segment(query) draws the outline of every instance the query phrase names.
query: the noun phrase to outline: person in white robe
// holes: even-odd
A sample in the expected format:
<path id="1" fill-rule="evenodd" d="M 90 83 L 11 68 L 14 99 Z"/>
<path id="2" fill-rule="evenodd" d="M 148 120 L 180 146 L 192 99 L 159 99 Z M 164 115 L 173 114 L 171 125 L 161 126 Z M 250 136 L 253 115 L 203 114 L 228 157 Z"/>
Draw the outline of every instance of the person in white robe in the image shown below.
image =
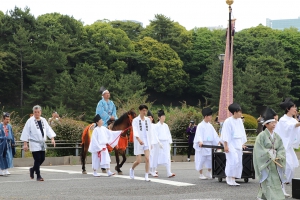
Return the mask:
<path id="1" fill-rule="evenodd" d="M 151 144 L 152 148 L 150 150 L 149 160 L 150 166 L 150 173 L 148 173 L 154 177 L 158 177 L 156 169 L 157 164 L 157 160 L 155 156 L 153 155 L 158 155 L 159 148 L 156 147 L 159 146 L 159 142 L 155 128 L 156 125 L 155 122 L 154 118 L 150 110 L 148 110 L 147 115 L 147 116 L 150 120 L 152 123 L 151 129 L 152 133 L 152 140 Z"/>
<path id="2" fill-rule="evenodd" d="M 134 145 L 134 155 L 136 155 L 136 160 L 133 164 L 129 171 L 130 178 L 134 180 L 134 171 L 135 167 L 139 165 L 141 161 L 142 154 L 144 154 L 145 162 L 145 181 L 149 181 L 151 180 L 147 177 L 150 171 L 150 166 L 149 157 L 151 148 L 152 134 L 152 124 L 149 118 L 147 117 L 146 116 L 148 111 L 148 107 L 147 106 L 143 104 L 139 106 L 139 116 L 133 119 L 132 124 L 133 131 Z"/>
<path id="3" fill-rule="evenodd" d="M 153 147 L 155 153 L 153 156 L 153 163 L 154 169 L 161 165 L 166 167 L 167 173 L 167 177 L 171 178 L 175 176 L 175 174 L 171 172 L 171 158 L 170 149 L 171 151 L 172 138 L 169 127 L 168 126 L 165 122 L 165 114 L 163 110 L 159 110 L 158 113 L 159 122 L 156 124 L 155 128 L 156 138 L 154 135 L 154 139 L 155 137 L 157 141 L 156 143 Z"/>
<path id="4" fill-rule="evenodd" d="M 55 142 L 54 138 L 56 135 L 55 133 L 50 126 L 45 118 L 41 117 L 42 111 L 41 106 L 37 105 L 33 107 L 33 116 L 28 119 L 24 127 L 21 135 L 20 140 L 24 142 L 23 148 L 26 152 L 28 149 L 31 151 L 34 159 L 34 163 L 33 167 L 29 169 L 30 173 L 30 178 L 34 180 L 34 172 L 36 173 L 37 177 L 37 181 L 43 181 L 45 180 L 41 177 L 40 170 L 40 166 L 44 162 L 45 158 L 45 151 L 47 147 L 45 141 L 47 140 L 47 136 L 51 139 L 51 143 L 55 146 Z M 28 147 L 28 141 L 29 143 L 29 149 Z"/>
<path id="5" fill-rule="evenodd" d="M 297 121 L 293 116 L 293 115 L 297 115 L 297 109 L 291 98 L 286 98 L 280 105 L 280 106 L 284 111 L 285 109 L 285 114 L 281 117 L 275 128 L 275 132 L 281 137 L 286 153 L 286 165 L 285 174 L 286 178 L 284 181 L 285 184 L 289 184 L 294 176 L 295 170 L 299 166 L 299 162 L 295 152 L 293 148 L 297 149 L 299 148 L 300 140 L 300 122 Z"/>
<path id="6" fill-rule="evenodd" d="M 93 177 L 97 177 L 101 176 L 97 173 L 98 168 L 102 168 L 106 169 L 107 175 L 110 176 L 114 175 L 116 173 L 111 172 L 110 169 L 110 165 L 111 159 L 107 148 L 107 144 L 113 148 L 118 144 L 119 138 L 122 131 L 112 131 L 103 126 L 103 121 L 98 113 L 94 118 L 94 122 L 96 123 L 96 126 L 93 131 L 91 140 L 88 151 L 92 153 L 92 161 Z"/>
<path id="7" fill-rule="evenodd" d="M 226 179 L 227 184 L 233 186 L 237 186 L 241 184 L 236 183 L 235 178 L 241 178 L 243 166 L 242 163 L 243 148 L 246 148 L 245 144 L 247 141 L 246 133 L 244 127 L 241 117 L 242 115 L 242 111 L 240 105 L 236 103 L 232 103 L 234 104 L 229 105 L 228 109 L 233 115 L 225 120 L 222 127 L 221 136 L 221 141 L 223 144 L 226 157 L 226 165 L 225 169 Z"/>
<path id="8" fill-rule="evenodd" d="M 205 108 L 203 109 L 202 110 L 202 114 L 204 118 L 202 122 L 198 124 L 195 137 L 194 140 L 194 144 L 193 146 L 195 150 L 195 168 L 200 174 L 199 178 L 202 179 L 212 179 L 211 169 L 212 167 L 212 149 L 210 148 L 202 148 L 202 145 L 218 145 L 220 140 L 220 139 L 215 129 L 210 122 L 211 122 L 212 118 L 212 112 L 211 108 Z M 205 175 L 204 176 L 203 172 L 204 165 L 208 171 L 209 172 Z"/>

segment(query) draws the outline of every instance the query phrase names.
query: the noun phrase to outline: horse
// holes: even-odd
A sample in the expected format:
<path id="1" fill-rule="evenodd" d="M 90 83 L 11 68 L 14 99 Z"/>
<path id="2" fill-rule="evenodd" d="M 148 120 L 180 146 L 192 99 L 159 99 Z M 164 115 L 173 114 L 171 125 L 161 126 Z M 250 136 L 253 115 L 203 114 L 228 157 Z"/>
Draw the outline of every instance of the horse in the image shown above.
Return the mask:
<path id="1" fill-rule="evenodd" d="M 118 145 L 113 148 L 113 150 L 109 145 L 108 148 L 109 152 L 113 151 L 115 152 L 116 164 L 115 170 L 117 171 L 119 175 L 123 175 L 122 174 L 121 168 L 126 161 L 126 149 L 128 146 L 128 140 L 133 143 L 133 139 L 132 120 L 136 117 L 136 113 L 135 113 L 132 108 L 131 110 L 125 113 L 112 124 L 110 129 L 114 131 L 117 130 L 122 130 L 119 140 Z M 86 157 L 90 143 L 92 132 L 92 130 L 94 126 L 94 124 L 89 124 L 84 130 L 82 136 L 81 151 L 81 155 L 82 173 L 85 174 L 87 173 L 85 168 L 86 158 Z M 122 157 L 122 162 L 120 163 L 119 155 L 123 156 Z M 130 132 L 130 138 L 128 139 L 128 132 Z M 104 169 L 101 170 L 104 171 Z"/>

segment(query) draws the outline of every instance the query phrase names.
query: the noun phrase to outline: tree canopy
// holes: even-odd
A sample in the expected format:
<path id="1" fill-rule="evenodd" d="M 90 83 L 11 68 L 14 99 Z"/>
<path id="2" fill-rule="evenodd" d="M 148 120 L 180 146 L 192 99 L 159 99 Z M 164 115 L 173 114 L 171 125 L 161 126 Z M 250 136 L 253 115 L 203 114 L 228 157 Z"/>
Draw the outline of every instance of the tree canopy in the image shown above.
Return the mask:
<path id="1" fill-rule="evenodd" d="M 100 87 L 104 86 L 111 90 L 112 100 L 119 100 L 123 102 L 135 97 L 148 94 L 157 103 L 165 102 L 174 103 L 185 100 L 189 104 L 196 105 L 200 100 L 203 106 L 207 104 L 217 110 L 219 105 L 219 101 L 221 78 L 221 66 L 217 56 L 225 51 L 226 29 L 212 30 L 205 28 L 196 28 L 188 30 L 177 22 L 161 14 L 157 14 L 147 27 L 132 21 L 117 21 L 99 20 L 90 25 L 85 25 L 80 21 L 70 16 L 57 13 L 49 13 L 34 17 L 27 6 L 23 9 L 16 7 L 6 13 L 0 12 L 0 101 L 2 106 L 26 108 L 36 104 L 53 108 L 61 105 L 73 112 L 80 113 L 87 113 L 90 117 L 94 115 L 96 104 L 101 98 L 99 91 Z M 260 25 L 255 27 L 236 32 L 234 39 L 234 100 L 240 103 L 244 111 L 250 114 L 258 115 L 257 110 L 262 105 L 270 106 L 277 111 L 281 110 L 278 106 L 283 98 L 289 96 L 299 103 L 300 87 L 300 32 L 296 29 L 274 30 L 264 26 Z"/>

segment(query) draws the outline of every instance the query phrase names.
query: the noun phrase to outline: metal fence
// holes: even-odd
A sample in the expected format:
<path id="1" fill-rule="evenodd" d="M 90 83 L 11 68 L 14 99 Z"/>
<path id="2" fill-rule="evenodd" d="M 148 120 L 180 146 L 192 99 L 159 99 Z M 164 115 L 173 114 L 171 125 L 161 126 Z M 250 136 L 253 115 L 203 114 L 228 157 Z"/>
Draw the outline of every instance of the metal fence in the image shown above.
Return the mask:
<path id="1" fill-rule="evenodd" d="M 81 149 L 81 141 L 75 141 L 61 140 L 57 140 L 56 142 L 55 140 L 56 146 L 57 147 L 52 147 L 51 141 L 46 141 L 47 147 L 48 145 L 47 149 L 52 150 L 65 149 L 73 149 L 74 151 L 74 155 L 77 156 L 79 155 L 79 149 Z M 188 141 L 189 140 L 180 138 L 178 139 L 173 139 L 173 142 L 171 146 L 171 154 L 174 156 L 183 151 L 187 150 L 188 146 Z M 23 142 L 21 141 L 16 141 L 16 150 L 21 150 L 21 158 L 25 157 L 25 153 L 23 149 L 22 150 Z M 252 145 L 256 142 L 255 141 L 256 137 L 247 137 L 247 144 Z M 128 156 L 130 152 L 133 152 L 133 146 L 130 142 L 129 145 L 127 149 L 126 148 L 126 153 Z M 255 131 L 255 129 L 246 129 L 246 131 Z"/>

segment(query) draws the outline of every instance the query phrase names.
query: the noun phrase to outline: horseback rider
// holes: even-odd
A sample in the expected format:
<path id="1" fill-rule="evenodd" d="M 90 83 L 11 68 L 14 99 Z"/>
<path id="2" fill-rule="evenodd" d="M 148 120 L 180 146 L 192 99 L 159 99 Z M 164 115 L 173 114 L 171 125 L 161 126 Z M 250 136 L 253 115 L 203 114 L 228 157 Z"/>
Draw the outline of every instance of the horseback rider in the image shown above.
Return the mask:
<path id="1" fill-rule="evenodd" d="M 98 103 L 96 110 L 96 115 L 99 114 L 101 118 L 102 120 L 103 118 L 103 126 L 107 127 L 116 120 L 118 119 L 117 115 L 116 114 L 116 107 L 114 103 L 110 99 L 110 94 L 108 90 L 104 89 L 100 89 L 100 92 L 102 92 L 102 98 Z M 103 88 L 102 86 L 101 88 Z"/>

